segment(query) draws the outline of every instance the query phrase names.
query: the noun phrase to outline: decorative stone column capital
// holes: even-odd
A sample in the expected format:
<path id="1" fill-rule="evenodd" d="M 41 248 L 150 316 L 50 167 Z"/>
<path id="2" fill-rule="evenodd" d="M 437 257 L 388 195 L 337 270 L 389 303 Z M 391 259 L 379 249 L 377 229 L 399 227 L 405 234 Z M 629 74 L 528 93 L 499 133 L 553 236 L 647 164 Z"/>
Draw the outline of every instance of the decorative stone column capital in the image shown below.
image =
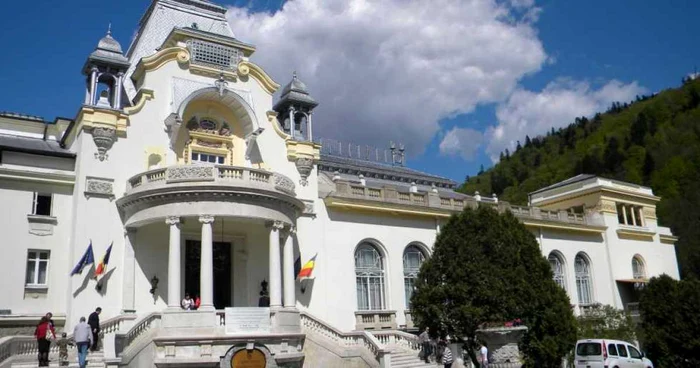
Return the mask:
<path id="1" fill-rule="evenodd" d="M 212 215 L 201 215 L 199 218 L 199 222 L 203 224 L 210 224 L 214 222 L 215 221 L 215 217 Z"/>
<path id="2" fill-rule="evenodd" d="M 281 221 L 270 221 L 266 223 L 266 227 L 273 229 L 271 230 L 279 231 L 284 229 L 284 223 Z"/>
<path id="3" fill-rule="evenodd" d="M 137 228 L 131 227 L 126 227 L 128 228 L 124 228 L 124 235 L 125 237 L 137 233 Z"/>
<path id="4" fill-rule="evenodd" d="M 297 227 L 293 225 L 291 225 L 285 229 L 287 230 L 285 231 L 287 236 L 293 236 L 295 235 L 297 231 Z"/>
<path id="5" fill-rule="evenodd" d="M 167 216 L 165 222 L 168 225 L 178 225 L 181 223 L 180 218 L 181 217 L 175 216 Z"/>

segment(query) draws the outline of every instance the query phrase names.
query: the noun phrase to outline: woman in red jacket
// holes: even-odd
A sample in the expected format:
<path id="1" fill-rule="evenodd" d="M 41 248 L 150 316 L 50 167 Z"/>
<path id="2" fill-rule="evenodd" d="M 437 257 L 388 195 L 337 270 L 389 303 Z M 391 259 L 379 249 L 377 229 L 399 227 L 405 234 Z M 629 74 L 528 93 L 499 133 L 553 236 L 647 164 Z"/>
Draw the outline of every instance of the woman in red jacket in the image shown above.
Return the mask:
<path id="1" fill-rule="evenodd" d="M 49 355 L 51 340 L 55 335 L 55 330 L 47 317 L 42 317 L 41 321 L 37 326 L 35 330 L 34 334 L 37 340 L 39 355 L 38 353 L 39 366 L 49 366 Z"/>

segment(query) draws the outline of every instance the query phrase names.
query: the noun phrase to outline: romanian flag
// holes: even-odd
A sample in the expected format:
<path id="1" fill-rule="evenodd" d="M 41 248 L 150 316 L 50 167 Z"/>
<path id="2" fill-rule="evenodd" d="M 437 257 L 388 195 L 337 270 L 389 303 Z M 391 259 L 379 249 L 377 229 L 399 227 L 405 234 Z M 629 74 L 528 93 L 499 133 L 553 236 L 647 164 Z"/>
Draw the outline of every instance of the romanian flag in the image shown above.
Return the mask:
<path id="1" fill-rule="evenodd" d="M 89 264 L 95 263 L 94 262 L 94 256 L 93 251 L 92 244 L 90 241 L 90 243 L 84 254 L 71 272 L 71 276 L 73 275 L 82 273 L 83 268 Z"/>
<path id="2" fill-rule="evenodd" d="M 296 278 L 300 280 L 298 281 L 303 281 L 307 279 L 311 279 L 312 278 L 312 274 L 315 264 L 315 260 L 317 256 L 317 254 L 310 259 L 310 260 L 306 262 L 299 272 Z"/>
<path id="3" fill-rule="evenodd" d="M 95 277 L 99 276 L 104 274 L 108 263 L 109 261 L 112 248 L 112 244 L 111 243 L 102 259 L 97 265 L 95 272 Z"/>

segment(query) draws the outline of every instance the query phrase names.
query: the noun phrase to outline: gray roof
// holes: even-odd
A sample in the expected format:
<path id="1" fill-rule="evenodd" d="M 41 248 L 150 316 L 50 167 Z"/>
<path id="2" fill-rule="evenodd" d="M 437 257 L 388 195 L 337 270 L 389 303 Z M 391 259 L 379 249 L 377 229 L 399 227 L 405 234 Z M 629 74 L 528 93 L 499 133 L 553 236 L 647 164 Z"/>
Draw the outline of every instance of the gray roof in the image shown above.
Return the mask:
<path id="1" fill-rule="evenodd" d="M 274 109 L 277 111 L 284 108 L 289 104 L 300 103 L 312 108 L 318 105 L 318 102 L 310 96 L 307 86 L 298 78 L 295 71 L 292 80 L 282 89 L 280 100 L 275 105 Z"/>
<path id="2" fill-rule="evenodd" d="M 342 173 L 357 174 L 362 174 L 367 178 L 382 179 L 390 181 L 394 183 L 399 182 L 404 182 L 409 184 L 413 182 L 419 185 L 425 185 L 430 186 L 434 184 L 439 187 L 453 188 L 458 184 L 450 179 L 408 168 L 401 166 L 394 166 L 368 161 L 345 157 L 330 155 L 322 153 L 318 166 L 321 171 L 331 172 L 338 171 Z"/>
<path id="3" fill-rule="evenodd" d="M 64 157 L 75 157 L 75 154 L 69 150 L 61 147 L 58 141 L 51 140 L 45 140 L 38 138 L 23 137 L 19 136 L 0 134 L 0 151 L 11 151 L 42 155 Z"/>
<path id="4" fill-rule="evenodd" d="M 122 48 L 118 41 L 115 40 L 111 35 L 111 28 L 107 33 L 98 43 L 96 48 L 89 56 L 85 67 L 87 72 L 88 65 L 91 62 L 99 62 L 124 67 L 125 70 L 130 64 L 127 58 L 123 54 Z"/>
<path id="5" fill-rule="evenodd" d="M 529 193 L 530 195 L 535 194 L 553 189 L 565 186 L 574 183 L 587 180 L 597 176 L 590 174 L 580 174 L 573 177 L 564 180 L 546 187 L 540 189 L 533 192 Z"/>

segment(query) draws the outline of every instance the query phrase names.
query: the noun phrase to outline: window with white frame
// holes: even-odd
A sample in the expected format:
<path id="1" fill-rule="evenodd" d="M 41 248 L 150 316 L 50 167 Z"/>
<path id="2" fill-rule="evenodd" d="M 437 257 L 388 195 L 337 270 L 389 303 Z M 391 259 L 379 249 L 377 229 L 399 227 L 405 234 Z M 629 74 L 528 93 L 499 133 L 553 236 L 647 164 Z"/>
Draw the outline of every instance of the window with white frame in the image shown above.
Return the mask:
<path id="1" fill-rule="evenodd" d="M 632 264 L 633 278 L 636 279 L 642 279 L 646 278 L 646 275 L 644 263 L 640 256 L 634 256 L 632 259 Z"/>
<path id="2" fill-rule="evenodd" d="M 566 291 L 566 281 L 564 264 L 562 259 L 557 253 L 553 252 L 549 254 L 548 260 L 553 272 L 553 280 L 562 288 Z"/>
<path id="3" fill-rule="evenodd" d="M 404 280 L 405 300 L 405 305 L 409 310 L 412 306 L 410 301 L 415 287 L 415 281 L 421 266 L 426 257 L 418 246 L 414 245 L 410 245 L 404 250 L 403 261 Z"/>
<path id="4" fill-rule="evenodd" d="M 225 160 L 225 156 L 206 153 L 192 152 L 191 157 L 191 163 L 205 163 L 224 164 Z"/>
<path id="5" fill-rule="evenodd" d="M 27 263 L 25 281 L 25 285 L 29 287 L 43 287 L 47 286 L 48 270 L 50 251 L 28 250 Z"/>
<path id="6" fill-rule="evenodd" d="M 579 304 L 584 306 L 593 304 L 592 287 L 590 268 L 590 265 L 587 257 L 582 254 L 578 254 L 575 259 L 575 275 Z"/>
<path id="7" fill-rule="evenodd" d="M 631 226 L 644 226 L 643 211 L 643 207 L 624 203 L 617 203 L 616 205 L 618 217 L 618 222 L 621 224 Z"/>
<path id="8" fill-rule="evenodd" d="M 32 214 L 34 215 L 47 216 L 51 216 L 52 210 L 52 194 L 40 193 L 35 192 L 33 197 Z"/>
<path id="9" fill-rule="evenodd" d="M 359 310 L 381 310 L 385 309 L 384 271 L 382 256 L 373 244 L 364 242 L 358 247 L 355 253 L 355 261 L 357 300 Z"/>

